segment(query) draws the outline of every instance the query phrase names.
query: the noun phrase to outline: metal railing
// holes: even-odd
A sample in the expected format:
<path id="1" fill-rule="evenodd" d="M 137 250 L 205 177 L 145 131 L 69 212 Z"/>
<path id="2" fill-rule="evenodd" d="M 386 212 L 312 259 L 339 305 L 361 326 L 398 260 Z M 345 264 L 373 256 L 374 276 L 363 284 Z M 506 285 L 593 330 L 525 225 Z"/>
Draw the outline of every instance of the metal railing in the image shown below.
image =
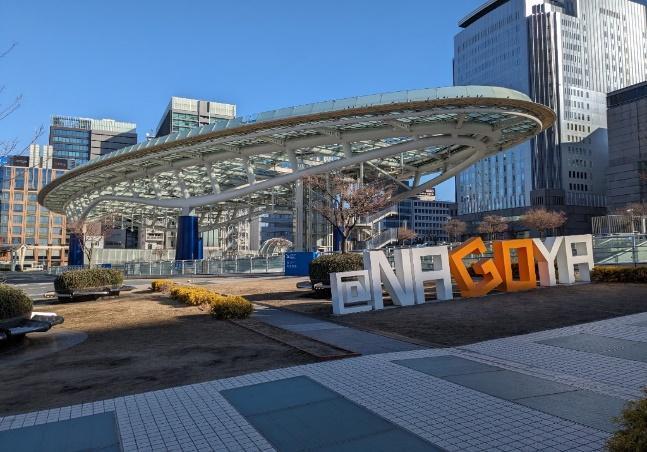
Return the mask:
<path id="1" fill-rule="evenodd" d="M 366 249 L 378 249 L 382 248 L 390 243 L 397 242 L 398 240 L 398 228 L 390 228 L 384 230 L 379 234 L 366 241 Z"/>
<path id="2" fill-rule="evenodd" d="M 595 237 L 593 247 L 595 263 L 599 265 L 622 264 L 630 264 L 634 265 L 643 264 L 647 264 L 647 235 L 635 234 L 630 235 L 602 237 Z"/>
<path id="3" fill-rule="evenodd" d="M 592 227 L 594 235 L 598 236 L 613 235 L 647 234 L 647 216 L 624 214 L 626 215 L 610 215 L 595 217 L 592 218 Z"/>
<path id="4" fill-rule="evenodd" d="M 131 262 L 113 265 L 109 268 L 121 270 L 127 276 L 140 276 L 153 277 L 157 276 L 194 275 L 250 274 L 257 274 L 280 273 L 284 272 L 284 254 L 266 257 L 239 257 L 215 259 L 167 261 Z M 48 268 L 48 274 L 57 275 L 70 270 L 80 269 L 84 266 L 63 266 Z"/>
<path id="5" fill-rule="evenodd" d="M 279 273 L 284 272 L 284 255 L 265 257 L 239 257 L 216 259 L 174 261 L 140 262 L 125 263 L 122 268 L 126 276 L 162 276 L 185 275 L 211 275 L 234 274 L 256 274 Z"/>
<path id="6" fill-rule="evenodd" d="M 200 275 L 247 274 L 284 273 L 284 253 L 272 256 L 242 256 L 180 261 L 171 260 L 132 262 L 112 264 L 111 268 L 122 270 L 126 276 L 151 276 Z M 630 265 L 647 264 L 647 235 L 631 234 L 633 235 L 617 236 L 595 237 L 593 243 L 594 262 L 598 265 Z M 491 244 L 486 242 L 487 251 L 483 255 L 475 256 L 468 256 L 465 260 L 468 264 L 484 258 L 492 257 Z M 47 270 L 49 274 L 57 275 L 66 271 L 84 268 L 81 266 L 64 266 L 60 267 L 52 267 Z M 387 248 L 383 250 L 391 262 L 394 248 Z M 457 245 L 453 244 L 450 248 Z"/>

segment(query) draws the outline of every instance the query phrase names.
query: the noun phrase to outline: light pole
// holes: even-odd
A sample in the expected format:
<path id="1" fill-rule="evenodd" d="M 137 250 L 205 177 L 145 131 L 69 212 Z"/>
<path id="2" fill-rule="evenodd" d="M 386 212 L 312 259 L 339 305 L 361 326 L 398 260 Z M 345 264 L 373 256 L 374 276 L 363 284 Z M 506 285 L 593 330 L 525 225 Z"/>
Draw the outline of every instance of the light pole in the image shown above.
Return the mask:
<path id="1" fill-rule="evenodd" d="M 632 242 L 632 259 L 634 267 L 637 267 L 637 260 L 636 237 L 636 232 L 634 228 L 634 209 L 627 209 L 627 211 L 630 215 L 630 223 Z"/>

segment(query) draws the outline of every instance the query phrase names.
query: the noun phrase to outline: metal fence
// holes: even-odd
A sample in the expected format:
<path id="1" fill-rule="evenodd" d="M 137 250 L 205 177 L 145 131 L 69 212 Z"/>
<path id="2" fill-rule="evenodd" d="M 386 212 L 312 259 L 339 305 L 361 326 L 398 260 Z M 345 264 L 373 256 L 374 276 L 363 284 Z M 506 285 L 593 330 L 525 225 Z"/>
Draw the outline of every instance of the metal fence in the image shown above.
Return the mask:
<path id="1" fill-rule="evenodd" d="M 110 265 L 110 268 L 121 270 L 127 276 L 140 276 L 145 277 L 187 275 L 211 275 L 234 274 L 253 274 L 284 273 L 284 254 L 266 257 L 237 257 L 217 259 L 190 260 L 178 261 L 171 260 L 165 261 L 131 262 Z M 83 268 L 83 266 L 64 266 L 47 269 L 49 274 L 57 275 L 66 271 Z M 98 266 L 107 266 L 103 264 Z"/>
<path id="2" fill-rule="evenodd" d="M 606 216 L 592 217 L 592 227 L 594 236 L 621 235 L 641 234 L 643 235 L 647 234 L 647 216 L 633 215 L 608 215 Z"/>
<path id="3" fill-rule="evenodd" d="M 215 259 L 177 261 L 141 262 L 126 263 L 123 267 L 126 276 L 161 276 L 184 275 L 209 275 L 232 274 L 253 274 L 280 273 L 284 272 L 284 255 L 266 257 L 240 257 Z"/>
<path id="4" fill-rule="evenodd" d="M 593 249 L 594 261 L 596 265 L 642 265 L 647 264 L 647 235 L 639 234 L 620 235 L 599 237 L 593 237 Z M 471 255 L 464 259 L 465 263 L 469 265 L 481 259 L 493 257 L 491 242 L 486 242 L 486 252 L 481 255 Z M 393 264 L 392 249 L 385 250 L 391 263 Z M 451 248 L 460 244 L 451 244 Z"/>
<path id="5" fill-rule="evenodd" d="M 244 256 L 186 261 L 176 261 L 172 260 L 114 263 L 109 267 L 121 270 L 128 276 L 148 276 L 199 275 L 253 274 L 284 273 L 284 254 L 266 257 L 256 256 Z M 595 237 L 593 243 L 594 262 L 598 265 L 630 265 L 647 264 L 647 235 L 632 234 L 615 236 Z M 487 251 L 482 255 L 469 256 L 465 260 L 469 264 L 483 258 L 492 257 L 490 243 L 486 243 Z M 56 275 L 65 271 L 84 268 L 80 266 L 65 266 L 48 268 L 48 273 Z M 387 254 L 388 259 L 393 263 L 393 247 L 382 250 Z M 423 268 L 433 269 L 432 259 L 427 262 L 423 262 Z"/>
<path id="6" fill-rule="evenodd" d="M 595 263 L 599 265 L 628 264 L 636 265 L 641 264 L 647 264 L 647 235 L 631 234 L 633 235 L 598 237 L 594 238 L 594 243 L 593 247 Z"/>

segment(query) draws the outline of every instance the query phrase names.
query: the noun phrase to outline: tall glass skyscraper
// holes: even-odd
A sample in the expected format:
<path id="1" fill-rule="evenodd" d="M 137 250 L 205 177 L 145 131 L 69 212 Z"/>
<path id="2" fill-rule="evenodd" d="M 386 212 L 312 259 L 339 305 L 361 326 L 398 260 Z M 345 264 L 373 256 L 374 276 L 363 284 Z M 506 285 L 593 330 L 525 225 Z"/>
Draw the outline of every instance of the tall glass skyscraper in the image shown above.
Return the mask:
<path id="1" fill-rule="evenodd" d="M 606 96 L 608 92 L 645 80 L 647 72 L 647 7 L 641 2 L 629 0 L 493 0 L 486 3 L 459 22 L 462 31 L 455 36 L 454 65 L 454 85 L 497 85 L 522 91 L 533 99 L 554 109 L 559 117 L 555 126 L 529 142 L 480 162 L 459 175 L 456 180 L 456 199 L 460 216 L 474 225 L 484 212 L 494 212 L 515 220 L 531 205 L 566 211 L 569 219 L 564 232 L 571 233 L 590 231 L 590 216 L 604 214 L 608 155 Z"/>

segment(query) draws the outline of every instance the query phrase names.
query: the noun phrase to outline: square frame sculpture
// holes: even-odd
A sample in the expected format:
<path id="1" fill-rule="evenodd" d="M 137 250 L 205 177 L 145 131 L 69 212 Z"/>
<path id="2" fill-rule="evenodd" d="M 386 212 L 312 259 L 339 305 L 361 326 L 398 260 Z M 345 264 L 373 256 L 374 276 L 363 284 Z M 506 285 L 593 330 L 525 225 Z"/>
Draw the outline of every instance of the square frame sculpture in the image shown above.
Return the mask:
<path id="1" fill-rule="evenodd" d="M 495 241 L 493 244 L 493 251 L 495 264 L 503 281 L 501 287 L 504 291 L 511 292 L 530 290 L 536 288 L 537 284 L 537 279 L 535 269 L 533 246 L 533 239 L 514 239 L 516 240 Z M 511 251 L 516 249 L 519 274 L 519 280 L 513 278 L 512 260 Z"/>
<path id="2" fill-rule="evenodd" d="M 359 271 L 341 272 L 330 274 L 333 314 L 339 315 L 369 311 L 373 309 L 373 301 L 371 293 L 371 283 L 368 269 Z M 353 306 L 347 306 L 347 304 L 353 304 Z M 349 281 L 350 278 L 357 278 Z"/>
<path id="3" fill-rule="evenodd" d="M 484 296 L 492 290 L 500 285 L 503 281 L 493 260 L 491 259 L 483 259 L 473 264 L 472 267 L 476 273 L 483 276 L 483 280 L 477 283 L 473 279 L 469 274 L 468 270 L 463 261 L 464 258 L 471 254 L 482 254 L 487 250 L 483 241 L 480 237 L 474 237 L 465 242 L 450 253 L 449 260 L 451 271 L 463 298 Z"/>

